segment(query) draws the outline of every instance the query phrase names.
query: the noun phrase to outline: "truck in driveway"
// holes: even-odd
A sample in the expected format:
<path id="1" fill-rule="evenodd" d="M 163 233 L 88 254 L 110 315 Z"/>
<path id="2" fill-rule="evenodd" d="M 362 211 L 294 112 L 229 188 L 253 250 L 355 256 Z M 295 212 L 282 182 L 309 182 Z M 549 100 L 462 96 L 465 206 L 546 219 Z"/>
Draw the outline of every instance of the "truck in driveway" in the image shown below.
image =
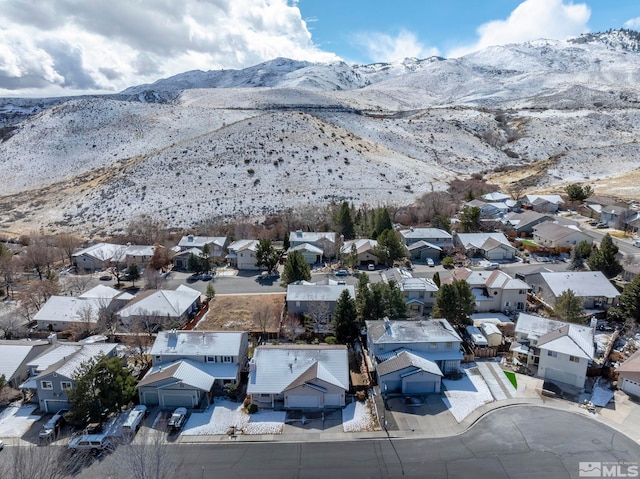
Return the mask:
<path id="1" fill-rule="evenodd" d="M 186 421 L 188 413 L 187 414 L 187 409 L 183 407 L 178 407 L 180 408 L 175 409 L 168 421 L 167 425 L 170 431 L 172 430 L 177 431 L 181 429 L 184 425 Z"/>

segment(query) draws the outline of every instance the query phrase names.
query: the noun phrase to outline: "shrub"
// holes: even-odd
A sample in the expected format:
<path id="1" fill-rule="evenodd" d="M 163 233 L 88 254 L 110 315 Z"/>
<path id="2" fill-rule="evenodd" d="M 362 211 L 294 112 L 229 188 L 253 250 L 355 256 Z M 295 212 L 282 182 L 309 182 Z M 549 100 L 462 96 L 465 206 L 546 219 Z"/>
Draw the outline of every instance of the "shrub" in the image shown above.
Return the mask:
<path id="1" fill-rule="evenodd" d="M 236 384 L 231 383 L 224 386 L 223 389 L 224 392 L 230 399 L 235 400 L 237 399 L 238 388 Z"/>
<path id="2" fill-rule="evenodd" d="M 256 171 L 252 168 L 249 168 L 247 171 L 247 172 L 249 175 L 253 175 L 255 172 Z"/>
<path id="3" fill-rule="evenodd" d="M 360 390 L 358 391 L 356 391 L 355 396 L 357 401 L 362 402 L 363 402 L 366 400 L 367 394 L 366 396 L 366 391 Z"/>
<path id="4" fill-rule="evenodd" d="M 258 412 L 258 407 L 256 404 L 252 403 L 247 407 L 247 412 L 250 414 L 254 414 Z"/>
<path id="5" fill-rule="evenodd" d="M 335 336 L 328 336 L 325 338 L 325 342 L 328 344 L 332 345 L 337 344 L 337 340 Z"/>
<path id="6" fill-rule="evenodd" d="M 454 267 L 454 262 L 453 258 L 449 257 L 445 257 L 442 261 L 442 264 L 443 268 L 448 269 L 453 269 Z"/>

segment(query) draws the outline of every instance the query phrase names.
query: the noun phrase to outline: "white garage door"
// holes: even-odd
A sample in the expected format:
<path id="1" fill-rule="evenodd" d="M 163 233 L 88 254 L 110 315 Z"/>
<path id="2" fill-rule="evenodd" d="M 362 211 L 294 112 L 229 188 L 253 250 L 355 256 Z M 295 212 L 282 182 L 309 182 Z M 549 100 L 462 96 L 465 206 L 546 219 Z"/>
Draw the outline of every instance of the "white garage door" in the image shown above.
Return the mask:
<path id="1" fill-rule="evenodd" d="M 621 389 L 629 394 L 640 397 L 640 383 L 630 380 L 627 378 L 623 378 L 622 385 Z"/>
<path id="2" fill-rule="evenodd" d="M 293 408 L 315 408 L 319 407 L 319 396 L 294 395 L 288 397 L 288 407 Z"/>
<path id="3" fill-rule="evenodd" d="M 324 399 L 324 407 L 339 406 L 339 407 L 343 406 L 342 395 L 340 394 L 325 394 Z"/>
<path id="4" fill-rule="evenodd" d="M 163 407 L 186 407 L 190 408 L 195 406 L 192 399 L 191 395 L 179 395 L 176 394 L 172 395 L 163 395 L 162 397 Z"/>
<path id="5" fill-rule="evenodd" d="M 412 381 L 404 383 L 403 392 L 405 394 L 418 394 L 431 393 L 435 391 L 435 381 Z"/>
<path id="6" fill-rule="evenodd" d="M 158 393 L 157 391 L 145 391 L 143 394 L 143 404 L 147 405 L 148 406 L 155 406 L 159 404 Z"/>
<path id="7" fill-rule="evenodd" d="M 554 381 L 561 382 L 567 384 L 576 385 L 577 377 L 576 375 L 564 371 L 558 370 L 551 368 L 547 368 L 545 371 L 545 378 L 549 380 Z"/>
<path id="8" fill-rule="evenodd" d="M 45 412 L 52 413 L 56 412 L 62 409 L 70 409 L 70 404 L 66 401 L 46 399 L 44 400 L 45 406 Z"/>

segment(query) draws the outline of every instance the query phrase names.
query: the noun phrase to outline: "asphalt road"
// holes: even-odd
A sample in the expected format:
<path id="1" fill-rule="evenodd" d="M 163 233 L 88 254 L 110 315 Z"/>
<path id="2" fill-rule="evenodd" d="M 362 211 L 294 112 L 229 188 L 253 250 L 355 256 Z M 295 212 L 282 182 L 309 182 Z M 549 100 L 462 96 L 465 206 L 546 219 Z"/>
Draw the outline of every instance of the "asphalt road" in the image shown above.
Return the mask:
<path id="1" fill-rule="evenodd" d="M 636 462 L 640 460 L 640 445 L 618 432 L 590 418 L 555 409 L 531 406 L 515 406 L 497 410 L 487 415 L 465 433 L 459 436 L 434 439 L 405 439 L 291 443 L 214 443 L 185 444 L 177 446 L 182 463 L 177 477 L 186 479 L 221 478 L 247 479 L 316 478 L 320 479 L 361 478 L 471 478 L 475 479 L 530 478 L 578 478 L 579 462 Z M 91 479 L 108 477 L 107 465 L 123 461 L 120 455 L 129 454 L 125 446 L 120 446 L 110 457 L 95 461 L 91 466 L 82 470 L 76 477 Z"/>

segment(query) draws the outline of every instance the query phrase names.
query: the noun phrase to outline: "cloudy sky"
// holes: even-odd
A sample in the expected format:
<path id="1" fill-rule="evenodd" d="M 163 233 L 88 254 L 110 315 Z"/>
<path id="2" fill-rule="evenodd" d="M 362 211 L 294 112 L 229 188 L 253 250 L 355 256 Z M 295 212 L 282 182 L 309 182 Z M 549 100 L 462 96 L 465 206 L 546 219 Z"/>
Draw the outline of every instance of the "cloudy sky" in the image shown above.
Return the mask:
<path id="1" fill-rule="evenodd" d="M 247 67 L 279 56 L 314 61 L 344 60 L 350 63 L 367 63 L 437 55 L 454 58 L 487 46 L 541 38 L 562 39 L 582 33 L 625 27 L 640 30 L 640 0 L 456 0 L 438 1 L 414 0 L 219 0 L 0 0 L 0 96 L 50 96 L 118 92 L 129 86 L 148 82 L 193 69 L 205 70 Z"/>

